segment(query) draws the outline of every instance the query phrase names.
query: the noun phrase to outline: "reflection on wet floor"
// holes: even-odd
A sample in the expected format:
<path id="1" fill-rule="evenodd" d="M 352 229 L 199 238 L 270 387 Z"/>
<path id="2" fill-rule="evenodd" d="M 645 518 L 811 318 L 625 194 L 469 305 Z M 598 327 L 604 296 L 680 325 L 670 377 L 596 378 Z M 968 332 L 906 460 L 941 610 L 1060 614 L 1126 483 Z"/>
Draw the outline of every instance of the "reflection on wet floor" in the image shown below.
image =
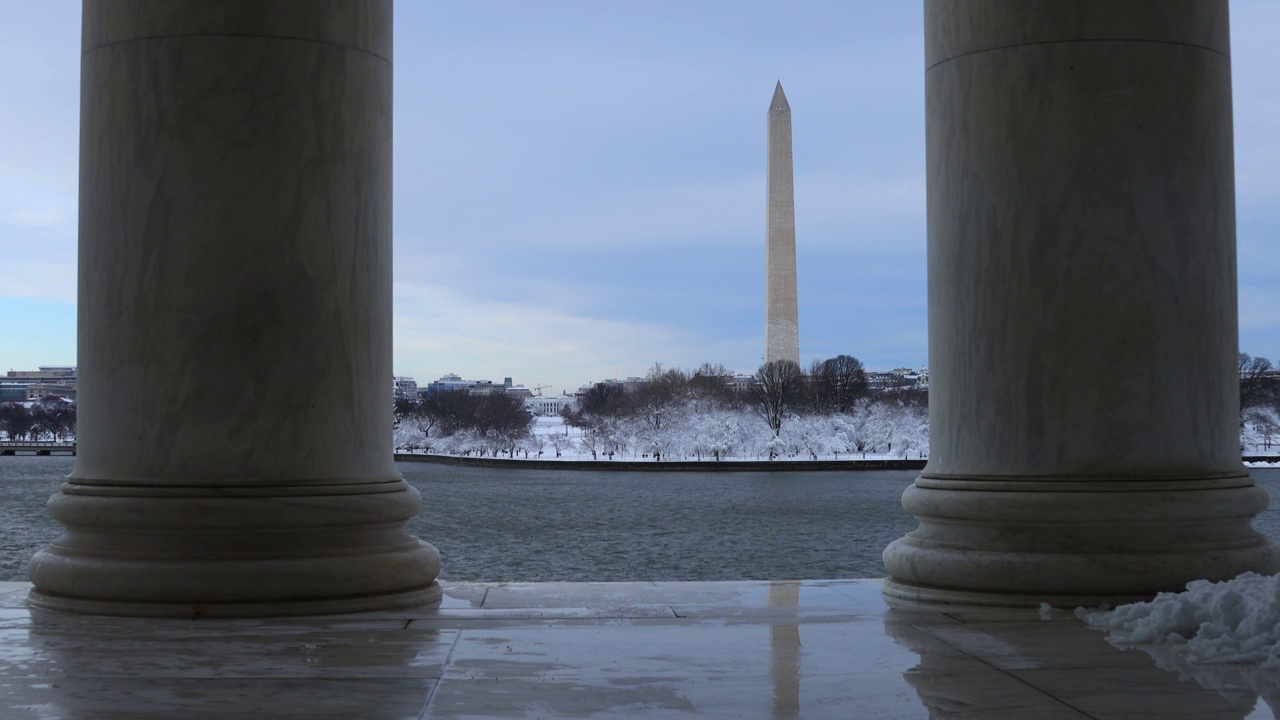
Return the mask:
<path id="1" fill-rule="evenodd" d="M 773 717 L 777 720 L 790 720 L 799 717 L 801 644 L 799 624 L 775 623 L 769 625 L 771 672 L 773 683 Z M 768 605 L 772 608 L 796 609 L 799 601 L 799 585 L 779 583 L 768 587 Z"/>
<path id="2" fill-rule="evenodd" d="M 687 718 L 696 716 L 763 718 L 1197 718 L 1272 718 L 1280 684 L 1273 673 L 1232 667 L 1182 668 L 1165 656 L 1118 649 L 1064 612 L 1045 622 L 1032 610 L 895 611 L 884 607 L 877 581 L 634 583 L 503 583 L 454 585 L 439 608 L 328 617 L 266 620 L 186 621 L 81 617 L 26 609 L 26 584 L 0 584 L 0 718 Z"/>

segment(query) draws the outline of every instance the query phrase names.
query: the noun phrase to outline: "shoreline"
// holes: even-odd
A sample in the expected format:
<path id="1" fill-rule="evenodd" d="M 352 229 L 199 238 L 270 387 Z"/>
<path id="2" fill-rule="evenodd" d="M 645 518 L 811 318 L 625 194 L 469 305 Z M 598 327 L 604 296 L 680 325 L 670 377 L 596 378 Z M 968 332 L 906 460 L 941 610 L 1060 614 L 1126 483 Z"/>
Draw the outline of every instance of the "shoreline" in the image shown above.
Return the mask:
<path id="1" fill-rule="evenodd" d="M 419 462 L 467 467 L 550 470 L 644 472 L 767 472 L 834 471 L 921 470 L 928 461 L 923 459 L 891 460 L 886 459 L 872 460 L 724 460 L 682 461 L 624 460 L 563 460 L 498 458 L 406 453 L 395 453 L 394 457 L 396 462 Z"/>
<path id="2" fill-rule="evenodd" d="M 922 470 L 927 463 L 927 459 L 828 460 L 704 460 L 700 461 L 604 460 L 561 460 L 478 457 L 410 453 L 394 453 L 395 462 L 415 462 L 478 468 L 588 471 L 645 472 L 772 472 Z M 1245 469 L 1275 467 L 1280 466 L 1280 456 L 1244 456 Z"/>

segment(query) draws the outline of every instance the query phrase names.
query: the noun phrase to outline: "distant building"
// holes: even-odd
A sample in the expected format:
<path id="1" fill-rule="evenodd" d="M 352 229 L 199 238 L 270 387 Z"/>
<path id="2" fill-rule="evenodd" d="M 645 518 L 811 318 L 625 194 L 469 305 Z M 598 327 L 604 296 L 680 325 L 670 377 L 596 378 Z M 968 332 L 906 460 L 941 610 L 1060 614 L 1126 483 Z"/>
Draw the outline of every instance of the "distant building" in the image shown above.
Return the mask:
<path id="1" fill-rule="evenodd" d="M 466 392 L 473 395 L 510 394 L 520 399 L 531 397 L 533 393 L 522 386 L 514 385 L 511 377 L 505 377 L 500 385 L 488 380 L 465 380 L 455 374 L 449 373 L 435 381 L 428 383 L 422 394 L 427 395 L 440 392 Z"/>
<path id="2" fill-rule="evenodd" d="M 643 377 L 631 376 L 624 380 L 618 379 L 605 379 L 599 382 L 589 382 L 582 385 L 574 394 L 574 396 L 580 398 L 588 391 L 597 386 L 614 387 L 622 389 L 625 392 L 634 392 L 643 386 L 648 382 Z"/>
<path id="3" fill-rule="evenodd" d="M 533 415 L 543 417 L 554 417 L 559 415 L 565 407 L 576 408 L 577 402 L 576 397 L 565 395 L 560 396 L 532 397 L 525 400 L 525 406 Z"/>
<path id="4" fill-rule="evenodd" d="M 495 385 L 492 381 L 486 380 L 479 380 L 474 382 L 468 390 L 469 394 L 474 395 L 480 395 L 503 394 L 505 391 L 505 385 Z"/>
<path id="5" fill-rule="evenodd" d="M 64 400 L 74 401 L 76 394 L 76 390 L 75 386 L 47 383 L 36 383 L 25 386 L 25 400 L 41 400 L 51 397 L 57 397 Z"/>
<path id="6" fill-rule="evenodd" d="M 865 372 L 868 390 L 880 391 L 904 388 L 928 388 L 928 372 L 925 367 L 918 371 L 909 368 L 897 368 L 886 372 Z"/>
<path id="7" fill-rule="evenodd" d="M 77 393 L 77 375 L 75 366 L 40 366 L 38 370 L 8 371 L 5 377 L 0 380 L 0 401 L 14 401 L 37 400 L 54 395 L 73 402 Z"/>
<path id="8" fill-rule="evenodd" d="M 505 390 L 506 395 L 523 401 L 534 397 L 533 392 L 524 386 L 507 386 Z"/>
<path id="9" fill-rule="evenodd" d="M 458 375 L 449 373 L 435 381 L 428 383 L 425 390 L 425 394 L 430 394 L 440 392 L 446 392 L 465 391 L 470 389 L 473 384 L 469 381 L 464 381 Z"/>
<path id="10" fill-rule="evenodd" d="M 406 376 L 396 376 L 393 380 L 393 395 L 394 399 L 399 400 L 407 399 L 416 401 L 418 398 L 418 387 L 414 378 Z"/>

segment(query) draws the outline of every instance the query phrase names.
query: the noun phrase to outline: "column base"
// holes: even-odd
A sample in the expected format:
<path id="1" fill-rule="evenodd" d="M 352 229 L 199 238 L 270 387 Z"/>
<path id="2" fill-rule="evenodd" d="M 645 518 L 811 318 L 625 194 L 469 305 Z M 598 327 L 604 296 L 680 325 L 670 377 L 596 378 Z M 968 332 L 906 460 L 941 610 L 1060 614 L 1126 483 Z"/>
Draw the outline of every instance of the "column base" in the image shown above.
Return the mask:
<path id="1" fill-rule="evenodd" d="M 1111 595 L 1026 595 L 1011 593 L 997 593 L 918 586 L 898 581 L 890 577 L 882 582 L 882 593 L 889 607 L 900 610 L 934 610 L 945 607 L 985 607 L 1034 608 L 1044 604 L 1057 608 L 1096 607 L 1104 605 L 1115 606 L 1128 603 L 1150 600 L 1152 595 L 1115 596 Z"/>
<path id="2" fill-rule="evenodd" d="M 399 479 L 341 484 L 262 487 L 147 487 L 68 482 L 49 502 L 49 513 L 67 528 L 66 534 L 32 557 L 30 604 L 47 609 L 97 614 L 166 617 L 237 617 L 323 614 L 380 610 L 433 603 L 440 599 L 438 551 L 404 532 L 404 521 L 418 513 L 420 498 L 416 489 Z"/>
<path id="3" fill-rule="evenodd" d="M 104 601 L 50 595 L 34 589 L 29 593 L 28 602 L 31 606 L 47 610 L 96 615 L 165 618 L 258 618 L 284 616 L 323 615 L 391 610 L 414 607 L 427 607 L 438 604 L 442 598 L 442 587 L 434 580 L 429 586 L 418 589 L 379 595 L 282 602 L 191 604 Z"/>
<path id="4" fill-rule="evenodd" d="M 884 550 L 884 563 L 890 575 L 882 589 L 890 604 L 1034 607 L 1044 602 L 1057 607 L 1113 605 L 1147 599 L 1160 592 L 1179 592 L 1192 580 L 1224 581 L 1247 571 L 1273 573 L 1280 569 L 1280 549 L 1250 527 L 1252 518 L 1267 507 L 1268 495 L 1245 474 L 1225 474 L 1219 477 L 1145 480 L 1091 478 L 1083 481 L 1064 478 L 1029 479 L 921 477 L 903 494 L 903 506 L 920 520 L 920 527 Z"/>

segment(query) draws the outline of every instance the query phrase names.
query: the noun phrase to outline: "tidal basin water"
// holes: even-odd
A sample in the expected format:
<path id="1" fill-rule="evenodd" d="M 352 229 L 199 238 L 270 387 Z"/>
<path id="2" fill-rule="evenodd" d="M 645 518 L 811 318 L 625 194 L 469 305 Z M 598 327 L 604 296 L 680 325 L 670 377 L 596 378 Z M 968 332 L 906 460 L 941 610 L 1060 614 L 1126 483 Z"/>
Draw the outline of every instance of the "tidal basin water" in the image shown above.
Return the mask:
<path id="1" fill-rule="evenodd" d="M 401 462 L 399 471 L 423 493 L 423 513 L 408 525 L 411 532 L 439 547 L 445 564 L 442 578 L 459 581 L 550 581 L 701 580 L 869 578 L 885 575 L 880 553 L 887 544 L 915 527 L 915 520 L 900 508 L 900 495 L 918 473 L 914 471 L 732 473 L 635 473 L 481 469 Z M 46 516 L 45 503 L 72 469 L 74 457 L 4 457 L 0 459 L 0 581 L 25 580 L 28 557 L 59 534 L 59 526 Z M 1280 540 L 1280 469 L 1254 469 L 1254 478 L 1273 495 L 1271 506 L 1254 523 L 1260 531 Z"/>

